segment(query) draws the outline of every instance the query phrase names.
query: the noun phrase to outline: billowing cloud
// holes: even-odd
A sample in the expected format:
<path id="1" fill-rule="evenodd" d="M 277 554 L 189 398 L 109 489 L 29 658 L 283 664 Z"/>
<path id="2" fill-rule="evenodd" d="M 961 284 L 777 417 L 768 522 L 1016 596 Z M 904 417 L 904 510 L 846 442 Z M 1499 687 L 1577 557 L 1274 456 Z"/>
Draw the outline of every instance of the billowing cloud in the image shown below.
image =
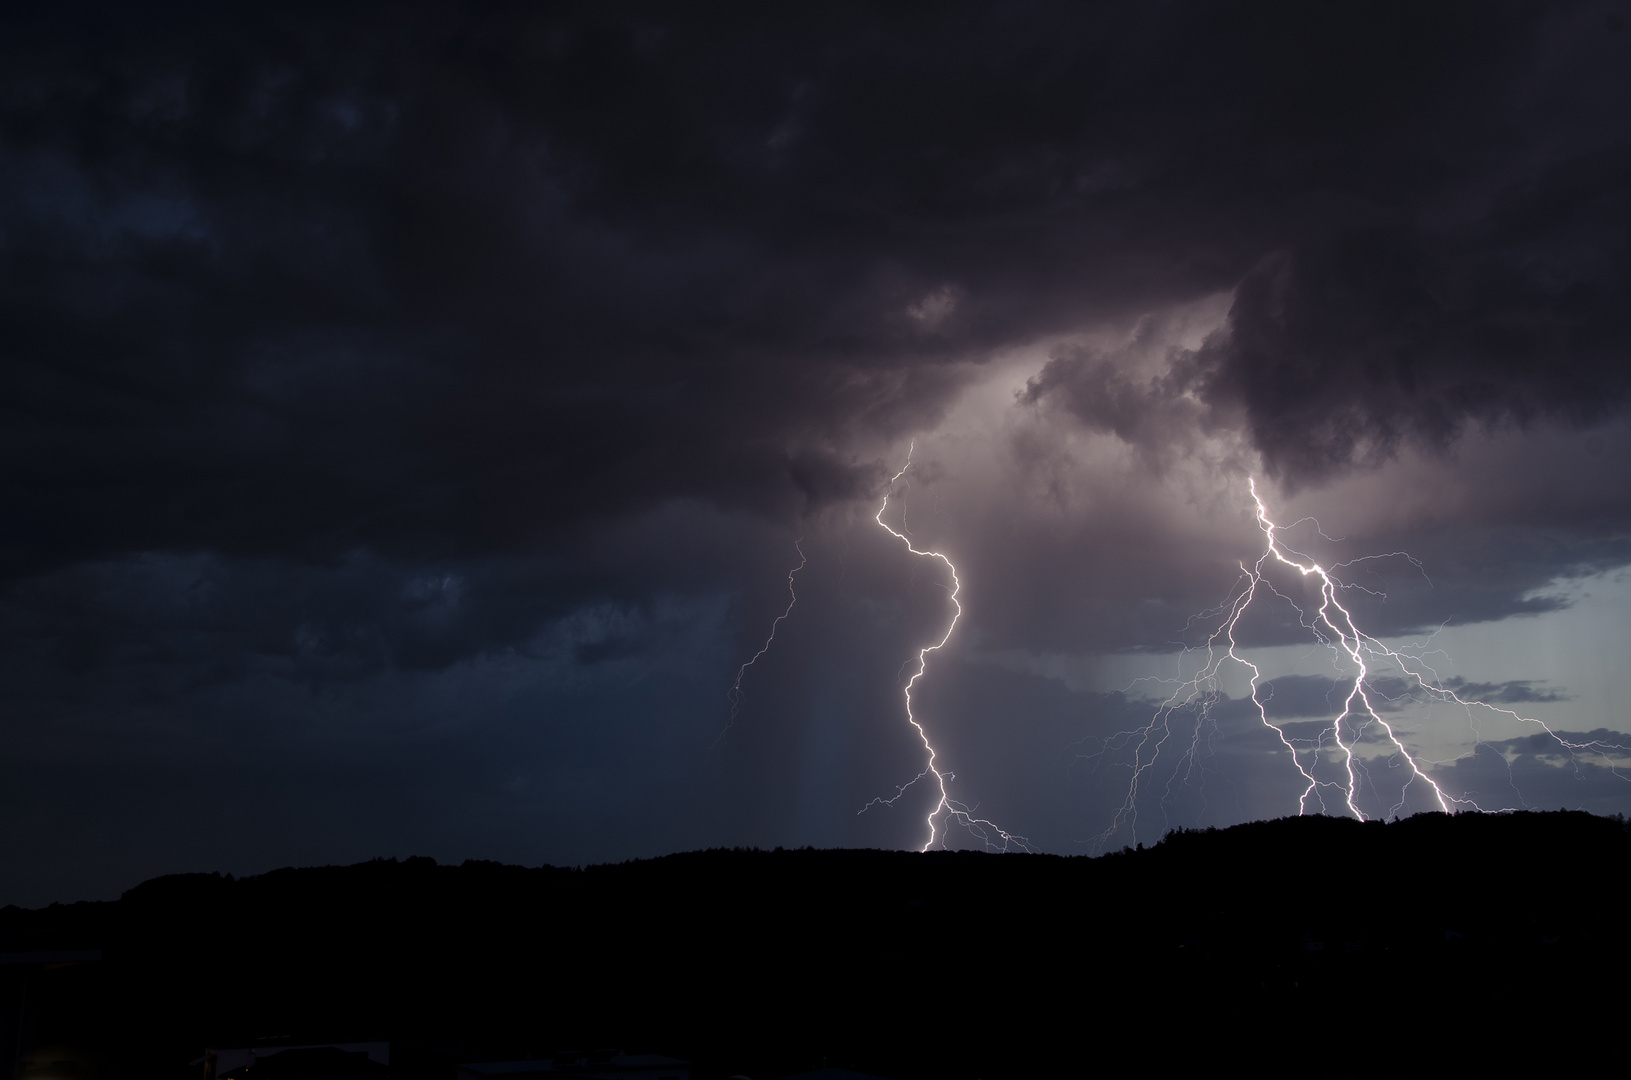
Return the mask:
<path id="1" fill-rule="evenodd" d="M 1091 422 L 1145 445 L 1163 444 L 1201 408 L 1239 418 L 1271 468 L 1297 483 L 1392 452 L 1403 440 L 1443 445 L 1469 422 L 1602 418 L 1618 408 L 1625 328 L 1624 139 L 1613 10 L 1592 5 L 1536 12 L 1368 10 L 1364 18 L 1211 5 L 1181 20 L 1060 5 L 856 21 L 842 14 L 678 20 L 618 6 L 456 10 L 428 6 L 383 28 L 374 11 L 103 14 L 104 34 L 79 35 L 75 15 L 40 15 L 9 34 L 1 128 L 7 364 L 8 563 L 199 544 L 270 553 L 369 543 L 505 544 L 581 519 L 683 494 L 780 514 L 854 496 L 881 479 L 867 444 L 930 423 L 972 372 L 952 362 L 1090 325 L 1093 320 L 1236 288 L 1227 329 L 1150 385 L 1077 351 L 1042 377 Z"/>

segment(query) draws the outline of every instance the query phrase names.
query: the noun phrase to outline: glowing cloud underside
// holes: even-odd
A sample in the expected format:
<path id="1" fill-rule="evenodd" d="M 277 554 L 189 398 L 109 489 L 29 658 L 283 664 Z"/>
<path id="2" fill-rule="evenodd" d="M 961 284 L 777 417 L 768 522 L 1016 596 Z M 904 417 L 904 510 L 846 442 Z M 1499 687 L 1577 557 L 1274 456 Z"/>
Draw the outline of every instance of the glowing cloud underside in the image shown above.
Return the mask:
<path id="1" fill-rule="evenodd" d="M 916 669 L 906 681 L 903 693 L 907 720 L 916 731 L 927 754 L 925 769 L 898 789 L 894 797 L 873 799 L 860 813 L 876 805 L 893 806 L 911 787 L 931 777 L 939 797 L 926 817 L 928 837 L 920 850 L 925 851 L 945 844 L 946 834 L 952 821 L 962 825 L 989 849 L 1001 851 L 1030 850 L 1024 838 L 1007 832 L 988 820 L 974 816 L 972 809 L 952 799 L 948 786 L 955 776 L 939 768 L 939 757 L 922 722 L 914 712 L 912 692 L 925 673 L 929 654 L 944 647 L 955 629 L 963 610 L 959 600 L 960 580 L 952 562 L 941 552 L 917 549 L 906 535 L 884 522 L 883 517 L 897 484 L 909 469 L 915 442 L 909 447 L 906 463 L 892 478 L 875 518 L 879 526 L 901 541 L 911 554 L 936 560 L 944 565 L 950 576 L 949 598 L 954 608 L 952 619 L 939 641 L 919 649 L 916 658 Z"/>
<path id="2" fill-rule="evenodd" d="M 1328 568 L 1285 545 L 1279 534 L 1311 518 L 1282 527 L 1271 520 L 1252 479 L 1249 487 L 1266 547 L 1250 569 L 1242 562 L 1238 591 L 1221 607 L 1222 621 L 1206 640 L 1204 665 L 1162 701 L 1148 725 L 1107 739 L 1106 750 L 1134 748 L 1128 793 L 1099 842 L 1106 842 L 1125 826 L 1137 840 L 1137 813 L 1142 784 L 1170 742 L 1187 743 L 1161 798 L 1164 806 L 1178 777 L 1189 780 L 1198 766 L 1202 743 L 1213 726 L 1211 708 L 1220 698 L 1220 678 L 1224 664 L 1236 663 L 1250 673 L 1251 697 L 1262 725 L 1275 733 L 1304 785 L 1296 807 L 1299 816 L 1313 809 L 1326 813 L 1333 804 L 1362 821 L 1368 817 L 1360 805 L 1363 789 L 1376 790 L 1355 745 L 1374 729 L 1393 750 L 1391 763 L 1406 770 L 1398 801 L 1385 812 L 1388 817 L 1406 810 L 1411 790 L 1419 784 L 1424 800 L 1443 812 L 1516 810 L 1525 807 L 1483 805 L 1470 794 L 1452 795 L 1423 768 L 1423 763 L 1374 704 L 1376 666 L 1387 665 L 1400 671 L 1409 685 L 1431 699 L 1463 708 L 1476 741 L 1472 754 L 1484 745 L 1475 723 L 1476 709 L 1540 728 L 1577 763 L 1576 754 L 1601 756 L 1615 776 L 1626 779 L 1608 755 L 1631 751 L 1631 747 L 1598 741 L 1572 742 L 1543 721 L 1483 702 L 1464 699 L 1447 687 L 1421 656 L 1397 651 L 1361 630 L 1339 598 L 1341 591 L 1360 587 L 1342 581 L 1332 573 L 1353 563 Z M 1264 591 L 1291 605 L 1316 642 L 1326 646 L 1353 672 L 1353 683 L 1336 718 L 1313 739 L 1297 739 L 1268 717 L 1265 701 L 1257 696 L 1261 669 L 1239 652 L 1235 633 L 1241 618 Z M 1317 585 L 1321 602 L 1311 615 L 1267 579 L 1266 572 L 1277 565 Z M 1194 716 L 1193 730 L 1178 737 L 1172 720 L 1186 711 Z M 1321 779 L 1317 774 L 1330 763 L 1336 779 Z"/>

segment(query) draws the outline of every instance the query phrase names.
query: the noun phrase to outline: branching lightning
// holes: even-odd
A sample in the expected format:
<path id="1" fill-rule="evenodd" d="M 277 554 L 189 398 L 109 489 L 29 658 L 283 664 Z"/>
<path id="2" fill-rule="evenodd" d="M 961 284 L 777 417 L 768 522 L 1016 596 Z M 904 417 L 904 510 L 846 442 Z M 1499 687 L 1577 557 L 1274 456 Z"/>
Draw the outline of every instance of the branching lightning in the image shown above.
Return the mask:
<path id="1" fill-rule="evenodd" d="M 891 479 L 875 519 L 880 526 L 902 542 L 911 554 L 937 560 L 945 566 L 950 576 L 949 598 L 955 611 L 941 639 L 918 650 L 916 669 L 906 681 L 903 692 L 907 720 L 916 731 L 928 756 L 924 770 L 898 789 L 894 797 L 873 799 L 861 812 L 875 805 L 892 805 L 919 781 L 932 777 L 939 798 L 927 816 L 928 837 L 920 851 L 944 846 L 946 833 L 952 820 L 962 824 L 990 850 L 1030 850 L 1025 838 L 1005 831 L 987 819 L 976 817 L 972 809 L 951 798 L 948 785 L 955 777 L 939 767 L 937 753 L 922 722 L 914 713 L 912 695 L 915 686 L 925 673 L 929 654 L 943 648 L 950 639 L 963 612 L 959 597 L 961 585 L 957 570 L 948 557 L 937 551 L 917 549 L 905 534 L 884 522 L 883 517 L 897 484 L 910 468 L 915 441 L 909 447 L 906 463 Z"/>
<path id="2" fill-rule="evenodd" d="M 1249 486 L 1265 547 L 1253 565 L 1240 564 L 1242 576 L 1228 601 L 1215 611 L 1222 618 L 1205 642 L 1205 663 L 1160 703 L 1149 724 L 1108 739 L 1105 750 L 1133 748 L 1127 796 L 1099 840 L 1102 845 L 1125 826 L 1137 841 L 1137 813 L 1142 786 L 1169 742 L 1187 743 L 1161 798 L 1163 808 L 1171 797 L 1174 782 L 1193 778 L 1208 730 L 1216 730 L 1210 709 L 1221 699 L 1220 678 L 1225 664 L 1239 664 L 1248 674 L 1258 720 L 1278 738 L 1303 784 L 1297 814 L 1332 809 L 1366 821 L 1361 803 L 1365 787 L 1376 793 L 1356 745 L 1374 729 L 1392 750 L 1391 761 L 1406 772 L 1399 798 L 1385 813 L 1390 816 L 1405 811 L 1412 787 L 1420 786 L 1423 799 L 1443 812 L 1515 810 L 1523 807 L 1484 805 L 1471 794 L 1453 795 L 1429 774 L 1428 767 L 1444 764 L 1414 755 L 1373 699 L 1389 700 L 1376 684 L 1373 668 L 1388 664 L 1404 674 L 1406 684 L 1432 700 L 1462 707 L 1477 741 L 1471 754 L 1484 745 L 1474 720 L 1476 709 L 1540 728 L 1578 765 L 1577 753 L 1604 757 L 1614 775 L 1628 779 L 1608 755 L 1631 753 L 1631 747 L 1598 741 L 1573 742 L 1541 720 L 1455 693 L 1419 655 L 1400 652 L 1361 630 L 1339 596 L 1344 591 L 1363 587 L 1341 581 L 1333 572 L 1362 560 L 1327 567 L 1286 545 L 1280 535 L 1290 528 L 1272 521 L 1252 479 Z M 1330 647 L 1339 663 L 1345 661 L 1354 678 L 1338 715 L 1311 740 L 1294 738 L 1268 715 L 1267 705 L 1257 692 L 1263 675 L 1258 665 L 1240 654 L 1236 634 L 1241 619 L 1263 592 L 1289 603 L 1317 643 Z M 1310 614 L 1268 580 L 1266 572 L 1277 565 L 1318 587 L 1319 606 Z M 1173 719 L 1186 711 L 1194 716 L 1194 730 L 1179 737 Z M 1321 778 L 1322 765 L 1336 779 Z"/>
<path id="3" fill-rule="evenodd" d="M 796 575 L 807 565 L 807 555 L 802 551 L 802 536 L 795 540 L 794 548 L 799 556 L 799 563 L 788 572 L 787 579 L 789 602 L 783 613 L 773 620 L 768 636 L 757 652 L 738 669 L 732 685 L 726 696 L 730 703 L 730 712 L 721 738 L 737 718 L 742 697 L 742 684 L 747 671 L 770 649 L 780 624 L 790 616 L 797 601 L 795 586 Z"/>

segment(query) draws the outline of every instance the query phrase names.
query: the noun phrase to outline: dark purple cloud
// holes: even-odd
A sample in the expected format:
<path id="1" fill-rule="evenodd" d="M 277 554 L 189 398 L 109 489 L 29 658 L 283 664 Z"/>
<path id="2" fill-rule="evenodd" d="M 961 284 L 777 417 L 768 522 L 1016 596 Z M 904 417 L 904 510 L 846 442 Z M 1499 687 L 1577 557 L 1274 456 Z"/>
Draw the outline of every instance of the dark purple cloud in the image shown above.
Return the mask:
<path id="1" fill-rule="evenodd" d="M 1625 327 L 1624 122 L 1613 107 L 1624 38 L 1611 8 L 1384 7 L 1353 15 L 1258 3 L 1136 12 L 1040 5 L 860 12 L 723 9 L 689 20 L 638 7 L 192 10 L 72 9 L 18 20 L 9 39 L 1 125 L 7 365 L 9 564 L 179 544 L 289 553 L 351 544 L 507 545 L 573 521 L 683 494 L 780 514 L 866 491 L 879 471 L 848 448 L 857 434 L 899 434 L 931 420 L 962 379 L 946 362 L 1074 328 L 1096 317 L 1240 286 L 1227 331 L 1149 394 L 1162 401 L 1183 390 L 1241 420 L 1271 466 L 1295 482 L 1390 452 L 1404 439 L 1442 445 L 1469 421 L 1602 418 L 1618 407 Z M 1120 374 L 1068 356 L 1086 381 L 1072 399 L 1087 420 L 1139 441 L 1171 437 Z"/>

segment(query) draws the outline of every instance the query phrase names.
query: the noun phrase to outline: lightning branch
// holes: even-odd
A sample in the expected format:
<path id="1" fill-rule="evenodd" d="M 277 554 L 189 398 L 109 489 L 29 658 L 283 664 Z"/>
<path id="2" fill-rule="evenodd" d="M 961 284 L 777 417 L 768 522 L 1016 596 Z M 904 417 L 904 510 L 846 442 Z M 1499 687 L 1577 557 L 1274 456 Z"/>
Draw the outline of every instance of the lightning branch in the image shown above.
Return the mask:
<path id="1" fill-rule="evenodd" d="M 1420 789 L 1422 799 L 1441 812 L 1495 812 L 1526 808 L 1483 804 L 1473 793 L 1452 794 L 1428 772 L 1444 762 L 1427 761 L 1411 750 L 1377 701 L 1394 701 L 1380 690 L 1374 669 L 1389 665 L 1403 674 L 1407 685 L 1427 698 L 1464 709 L 1476 742 L 1471 754 L 1485 746 L 1475 718 L 1483 712 L 1542 729 L 1579 770 L 1579 755 L 1601 757 L 1615 776 L 1626 779 L 1613 757 L 1631 752 L 1631 747 L 1599 740 L 1574 741 L 1541 720 L 1479 700 L 1461 698 L 1420 656 L 1394 649 L 1361 629 L 1340 597 L 1349 590 L 1370 591 L 1339 579 L 1334 572 L 1364 559 L 1327 567 L 1283 542 L 1285 528 L 1272 521 L 1252 479 L 1248 482 L 1265 548 L 1251 567 L 1241 563 L 1241 576 L 1228 602 L 1212 612 L 1219 621 L 1204 643 L 1204 662 L 1192 677 L 1179 680 L 1145 726 L 1110 737 L 1105 749 L 1133 749 L 1127 795 L 1099 840 L 1101 847 L 1124 827 L 1137 842 L 1139 806 L 1163 753 L 1179 756 L 1162 789 L 1160 804 L 1164 809 L 1173 797 L 1173 784 L 1193 782 L 1209 737 L 1217 731 L 1211 709 L 1223 698 L 1220 687 L 1224 665 L 1235 664 L 1249 674 L 1250 694 L 1260 724 L 1275 735 L 1301 787 L 1296 813 L 1337 811 L 1365 821 L 1370 816 L 1362 805 L 1364 789 L 1377 790 L 1357 746 L 1370 737 L 1391 748 L 1390 764 L 1405 773 L 1398 799 L 1384 813 L 1389 817 L 1406 811 L 1412 789 Z M 1257 664 L 1241 654 L 1237 634 L 1241 618 L 1266 594 L 1290 604 L 1304 628 L 1354 674 L 1338 715 L 1312 738 L 1297 738 L 1269 717 L 1267 703 L 1258 693 L 1263 674 Z M 1310 613 L 1273 585 L 1267 575 L 1278 566 L 1315 586 L 1320 600 Z M 1177 720 L 1186 714 L 1194 718 L 1187 730 Z"/>
<path id="2" fill-rule="evenodd" d="M 988 819 L 977 817 L 972 809 L 951 797 L 949 785 L 956 777 L 940 767 L 938 754 L 921 719 L 914 710 L 913 691 L 926 673 L 929 655 L 943 648 L 950 639 L 963 612 L 959 597 L 961 585 L 956 568 L 947 556 L 937 551 L 918 549 L 905 534 L 889 525 L 882 519 L 898 483 L 910 468 L 915 441 L 910 446 L 905 464 L 892 478 L 875 518 L 878 525 L 902 542 L 912 555 L 934 560 L 944 565 L 950 579 L 948 596 L 953 607 L 952 617 L 939 640 L 918 650 L 915 669 L 905 683 L 903 691 L 906 719 L 916 732 L 927 756 L 924 769 L 913 779 L 898 787 L 894 797 L 873 799 L 860 813 L 878 805 L 892 806 L 919 782 L 930 782 L 937 797 L 925 820 L 927 837 L 920 851 L 944 847 L 950 825 L 954 822 L 962 826 L 988 849 L 998 851 L 1031 850 L 1024 837 L 1007 832 Z"/>

